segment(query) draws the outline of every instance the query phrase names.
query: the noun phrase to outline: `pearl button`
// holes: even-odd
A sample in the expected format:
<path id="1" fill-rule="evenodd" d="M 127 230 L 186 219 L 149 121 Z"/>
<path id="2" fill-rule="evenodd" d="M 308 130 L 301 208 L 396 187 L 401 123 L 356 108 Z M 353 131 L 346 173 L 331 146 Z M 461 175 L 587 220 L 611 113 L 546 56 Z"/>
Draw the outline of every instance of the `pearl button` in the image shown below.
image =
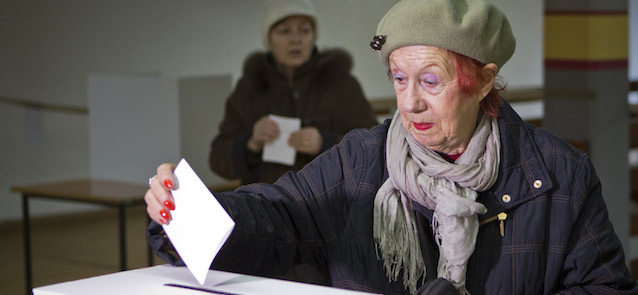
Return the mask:
<path id="1" fill-rule="evenodd" d="M 534 182 L 533 186 L 538 189 L 538 188 L 542 187 L 542 182 L 541 180 L 538 180 L 534 181 Z"/>
<path id="2" fill-rule="evenodd" d="M 506 203 L 508 203 L 512 200 L 511 199 L 510 195 L 506 194 L 502 196 L 502 201 Z"/>

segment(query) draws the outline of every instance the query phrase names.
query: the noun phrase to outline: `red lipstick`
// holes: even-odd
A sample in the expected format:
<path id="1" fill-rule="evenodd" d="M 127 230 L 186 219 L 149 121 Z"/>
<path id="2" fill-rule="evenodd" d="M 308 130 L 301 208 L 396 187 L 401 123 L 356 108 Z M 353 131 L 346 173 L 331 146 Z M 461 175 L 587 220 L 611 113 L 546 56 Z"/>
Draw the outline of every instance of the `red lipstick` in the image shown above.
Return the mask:
<path id="1" fill-rule="evenodd" d="M 425 130 L 430 128 L 434 125 L 431 123 L 419 123 L 413 122 L 413 126 L 418 130 Z"/>

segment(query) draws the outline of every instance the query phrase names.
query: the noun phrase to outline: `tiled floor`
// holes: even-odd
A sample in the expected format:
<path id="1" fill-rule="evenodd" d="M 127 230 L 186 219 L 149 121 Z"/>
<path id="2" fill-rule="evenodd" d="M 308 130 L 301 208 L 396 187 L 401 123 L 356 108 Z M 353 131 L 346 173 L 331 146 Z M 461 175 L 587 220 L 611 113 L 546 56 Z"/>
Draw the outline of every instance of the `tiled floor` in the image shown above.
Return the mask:
<path id="1" fill-rule="evenodd" d="M 38 218 L 32 220 L 32 281 L 34 287 L 100 275 L 119 271 L 119 244 L 117 224 L 117 212 L 113 209 L 106 209 L 101 211 L 50 218 Z M 17 222 L 0 224 L 0 294 L 6 295 L 21 294 L 26 294 L 24 267 L 23 244 L 21 223 Z M 127 263 L 129 268 L 140 268 L 148 265 L 147 249 L 144 233 L 147 221 L 144 209 L 141 205 L 139 208 L 128 208 L 127 213 Z M 160 258 L 154 257 L 155 264 L 161 263 Z"/>

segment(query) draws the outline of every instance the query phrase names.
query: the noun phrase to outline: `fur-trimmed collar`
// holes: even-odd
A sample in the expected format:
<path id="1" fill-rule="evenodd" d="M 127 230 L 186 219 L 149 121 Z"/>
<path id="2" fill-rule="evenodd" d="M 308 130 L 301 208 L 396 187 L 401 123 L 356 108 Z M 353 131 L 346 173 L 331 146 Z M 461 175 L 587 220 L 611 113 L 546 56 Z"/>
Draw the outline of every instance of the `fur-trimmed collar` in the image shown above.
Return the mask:
<path id="1" fill-rule="evenodd" d="M 295 80 L 311 75 L 314 76 L 314 81 L 320 85 L 329 85 L 345 75 L 349 75 L 353 66 L 353 60 L 350 54 L 343 49 L 335 48 L 319 52 L 315 50 L 309 61 L 300 66 L 295 73 Z M 277 77 L 274 79 L 287 79 L 276 67 L 271 53 L 260 51 L 254 52 L 247 57 L 243 66 L 243 77 L 250 87 L 262 89 L 267 86 L 267 80 Z"/>

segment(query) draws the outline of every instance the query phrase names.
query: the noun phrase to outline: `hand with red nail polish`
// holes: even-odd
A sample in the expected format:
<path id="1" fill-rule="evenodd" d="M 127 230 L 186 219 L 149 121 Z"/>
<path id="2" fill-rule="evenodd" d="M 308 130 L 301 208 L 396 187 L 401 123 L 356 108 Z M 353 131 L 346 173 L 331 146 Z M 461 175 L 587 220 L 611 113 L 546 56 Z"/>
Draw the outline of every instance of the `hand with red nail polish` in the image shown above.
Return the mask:
<path id="1" fill-rule="evenodd" d="M 150 184 L 150 188 L 145 195 L 145 201 L 147 205 L 147 213 L 152 220 L 160 224 L 169 224 L 172 218 L 170 211 L 175 209 L 175 203 L 171 191 L 175 186 L 173 171 L 175 169 L 175 165 L 171 164 L 162 164 L 157 169 L 157 173 L 155 177 L 158 181 L 154 181 Z"/>

